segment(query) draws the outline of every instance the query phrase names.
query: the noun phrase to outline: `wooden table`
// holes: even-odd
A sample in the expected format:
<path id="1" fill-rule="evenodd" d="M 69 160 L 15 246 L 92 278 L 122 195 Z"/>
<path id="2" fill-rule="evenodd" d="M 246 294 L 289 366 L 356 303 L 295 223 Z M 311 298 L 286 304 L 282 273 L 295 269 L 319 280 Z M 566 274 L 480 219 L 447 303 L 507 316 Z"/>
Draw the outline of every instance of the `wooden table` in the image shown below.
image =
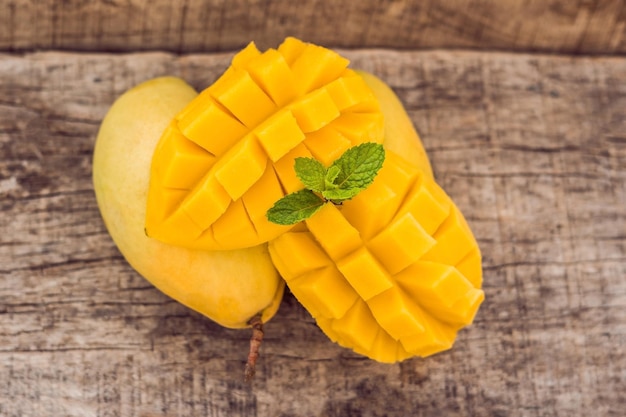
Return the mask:
<path id="1" fill-rule="evenodd" d="M 0 319 L 0 415 L 150 416 L 165 415 L 409 415 L 531 415 L 618 415 L 625 400 L 626 278 L 626 58 L 583 58 L 463 52 L 399 52 L 363 50 L 345 52 L 355 67 L 372 71 L 390 83 L 404 101 L 426 144 L 438 179 L 466 214 L 484 253 L 486 300 L 473 327 L 462 332 L 453 350 L 425 360 L 415 359 L 396 365 L 379 365 L 334 345 L 324 337 L 290 294 L 268 329 L 256 379 L 252 386 L 241 382 L 241 371 L 249 333 L 221 328 L 160 294 L 129 268 L 108 237 L 98 213 L 91 184 L 91 154 L 99 123 L 114 98 L 139 81 L 163 74 L 180 75 L 199 88 L 211 82 L 228 62 L 229 54 L 174 56 L 162 53 L 120 55 L 47 53 L 0 57 L 1 244 Z"/>
<path id="2" fill-rule="evenodd" d="M 199 89 L 209 85 L 227 65 L 232 52 L 177 55 L 163 52 L 125 53 L 28 52 L 0 54 L 0 416 L 121 416 L 125 417 L 208 416 L 624 416 L 626 402 L 626 58 L 622 56 L 579 56 L 455 50 L 405 51 L 360 48 L 340 51 L 352 60 L 352 66 L 375 73 L 390 84 L 404 102 L 425 143 L 438 180 L 463 210 L 483 250 L 485 301 L 473 326 L 461 332 L 453 350 L 425 359 L 412 359 L 393 366 L 375 363 L 330 343 L 291 294 L 287 294 L 276 317 L 267 325 L 255 382 L 246 385 L 241 378 L 249 337 L 248 331 L 224 329 L 161 294 L 128 266 L 108 236 L 97 209 L 91 181 L 91 157 L 99 123 L 114 99 L 133 85 L 158 75 L 179 75 Z"/>

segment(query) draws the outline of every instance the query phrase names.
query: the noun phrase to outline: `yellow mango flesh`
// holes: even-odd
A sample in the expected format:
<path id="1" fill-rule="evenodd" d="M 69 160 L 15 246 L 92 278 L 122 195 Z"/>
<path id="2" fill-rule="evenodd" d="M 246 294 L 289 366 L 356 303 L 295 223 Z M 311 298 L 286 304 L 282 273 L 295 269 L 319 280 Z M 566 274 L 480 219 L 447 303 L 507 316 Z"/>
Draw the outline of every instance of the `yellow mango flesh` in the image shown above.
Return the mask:
<path id="1" fill-rule="evenodd" d="M 178 167 L 160 164 L 158 174 L 168 186 L 168 192 L 159 194 L 157 217 L 168 217 L 172 203 L 180 199 L 183 188 L 187 187 L 192 178 L 201 176 L 198 168 L 214 158 L 195 144 L 184 139 L 170 124 L 176 114 L 197 96 L 196 92 L 181 80 L 172 76 L 148 81 L 126 92 L 114 103 L 103 121 L 96 141 L 93 159 L 93 181 L 98 204 L 107 229 L 120 251 L 135 270 L 167 295 L 224 326 L 232 328 L 248 327 L 247 321 L 260 312 L 265 323 L 276 313 L 282 298 L 284 283 L 274 268 L 265 245 L 230 251 L 211 252 L 177 247 L 148 238 L 144 232 L 146 205 L 152 157 L 162 132 L 172 136 L 172 141 L 162 142 L 163 152 L 161 156 L 176 155 L 175 163 L 187 168 L 189 177 L 183 178 L 172 174 Z M 220 197 L 210 192 L 211 198 L 216 200 Z"/>
<path id="2" fill-rule="evenodd" d="M 385 162 L 374 182 L 368 189 L 340 206 L 328 204 L 306 221 L 307 230 L 285 233 L 268 243 L 272 259 L 292 292 L 316 319 L 319 326 L 331 339 L 343 346 L 381 362 L 395 362 L 413 356 L 427 356 L 451 348 L 459 329 L 470 324 L 484 298 L 479 248 L 473 235 L 455 204 L 433 180 L 427 169 L 413 165 L 387 148 Z"/>
<path id="3" fill-rule="evenodd" d="M 251 43 L 234 57 L 230 66 L 220 78 L 177 113 L 161 137 L 153 158 L 145 228 L 149 236 L 165 243 L 194 249 L 223 250 L 254 246 L 268 241 L 291 229 L 268 221 L 264 213 L 285 194 L 304 188 L 293 172 L 294 159 L 299 156 L 313 156 L 327 165 L 352 146 L 365 142 L 382 142 L 384 133 L 383 114 L 374 95 L 361 76 L 347 68 L 349 61 L 328 49 L 288 37 L 277 49 L 270 49 L 262 53 Z"/>

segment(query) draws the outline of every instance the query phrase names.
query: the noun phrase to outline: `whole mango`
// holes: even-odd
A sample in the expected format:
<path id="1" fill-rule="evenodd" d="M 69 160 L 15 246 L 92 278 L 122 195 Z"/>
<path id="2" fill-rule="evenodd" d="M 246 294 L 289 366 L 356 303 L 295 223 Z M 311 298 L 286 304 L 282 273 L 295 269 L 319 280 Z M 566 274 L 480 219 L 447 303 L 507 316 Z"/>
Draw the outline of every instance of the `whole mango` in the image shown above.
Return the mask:
<path id="1" fill-rule="evenodd" d="M 156 146 L 162 133 L 176 114 L 198 95 L 193 88 L 178 78 L 164 77 L 145 82 L 129 90 L 117 99 L 104 118 L 97 137 L 93 158 L 93 180 L 98 206 L 109 233 L 122 254 L 135 270 L 167 295 L 225 327 L 234 328 L 250 327 L 249 320 L 260 314 L 263 322 L 267 322 L 276 312 L 282 298 L 284 283 L 274 268 L 265 245 L 238 250 L 213 252 L 187 249 L 163 243 L 147 237 L 144 230 L 151 161 Z"/>

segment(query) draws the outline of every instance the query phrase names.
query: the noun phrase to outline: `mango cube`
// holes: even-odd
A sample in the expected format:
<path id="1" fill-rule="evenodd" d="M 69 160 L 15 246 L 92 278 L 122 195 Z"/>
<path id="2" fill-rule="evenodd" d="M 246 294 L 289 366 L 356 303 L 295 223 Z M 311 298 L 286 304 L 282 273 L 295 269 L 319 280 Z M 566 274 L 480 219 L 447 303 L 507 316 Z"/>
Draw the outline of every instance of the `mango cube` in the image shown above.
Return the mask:
<path id="1" fill-rule="evenodd" d="M 382 263 L 388 271 L 394 274 L 399 272 L 403 269 L 415 262 L 432 247 L 436 244 L 436 240 L 426 232 L 410 213 L 409 213 L 397 219 L 380 233 L 368 242 L 368 247 Z"/>
<path id="2" fill-rule="evenodd" d="M 463 259 L 477 245 L 471 232 L 467 226 L 458 209 L 454 208 L 448 217 L 435 232 L 433 236 L 437 242 L 423 257 L 424 260 L 430 260 L 454 265 Z"/>
<path id="3" fill-rule="evenodd" d="M 284 261 L 285 265 L 282 269 L 285 271 L 284 276 L 285 280 L 290 281 L 308 272 L 322 268 L 331 264 L 331 261 L 321 247 L 316 243 L 314 238 L 309 232 L 299 233 L 288 232 L 273 240 L 269 250 L 278 257 L 288 253 L 290 254 Z"/>
<path id="4" fill-rule="evenodd" d="M 373 142 L 380 143 L 384 135 L 384 119 L 382 114 L 374 113 L 347 113 L 342 117 L 338 118 L 331 122 L 332 126 L 351 141 L 353 145 L 366 142 Z M 363 129 L 363 126 L 368 126 L 368 129 Z"/>
<path id="5" fill-rule="evenodd" d="M 242 137 L 246 134 L 247 130 L 245 126 L 225 109 L 211 98 L 201 105 L 198 105 L 188 112 L 186 116 L 180 119 L 178 123 L 182 135 L 194 143 L 216 156 L 220 156 Z M 214 139 L 219 136 L 219 140 Z"/>
<path id="6" fill-rule="evenodd" d="M 332 321 L 331 325 L 332 331 L 336 333 L 341 344 L 347 345 L 351 347 L 357 347 L 369 351 L 375 340 L 379 329 L 376 321 L 368 307 L 363 300 L 357 299 L 353 306 L 339 319 Z"/>
<path id="7" fill-rule="evenodd" d="M 343 317 L 351 306 L 356 302 L 359 297 L 353 288 L 336 268 L 330 266 L 320 270 L 312 270 L 294 280 L 290 281 L 290 287 L 296 291 L 301 302 L 311 307 L 311 312 L 314 317 L 326 317 L 337 319 Z M 317 315 L 313 312 L 319 312 Z"/>
<path id="8" fill-rule="evenodd" d="M 147 193 L 150 199 L 149 203 L 158 208 L 147 213 L 146 218 L 146 230 L 149 235 L 153 234 L 154 230 L 159 228 L 159 225 L 163 223 L 173 212 L 173 207 L 188 194 L 187 190 L 166 188 L 161 186 L 157 181 L 153 181 L 150 185 L 150 187 L 159 188 L 159 192 Z"/>
<path id="9" fill-rule="evenodd" d="M 275 111 L 276 107 L 274 103 L 260 87 L 256 84 L 247 71 L 241 70 L 236 70 L 224 85 L 220 85 L 220 88 L 216 88 L 212 89 L 211 94 L 215 100 L 221 104 L 227 109 L 240 121 L 248 128 L 252 128 L 266 118 Z"/>
<path id="10" fill-rule="evenodd" d="M 343 214 L 354 227 L 360 231 L 361 236 L 365 239 L 369 239 L 380 231 L 390 222 L 402 200 L 402 195 L 397 194 L 389 185 L 381 181 L 377 178 L 368 188 L 351 200 L 344 202 L 342 212 Z"/>
<path id="11" fill-rule="evenodd" d="M 405 358 L 399 358 L 398 351 L 399 346 L 398 342 L 382 329 L 379 329 L 374 341 L 368 350 L 363 350 L 356 346 L 354 347 L 354 351 L 361 354 L 369 357 L 376 361 L 383 363 L 394 363 Z M 412 355 L 408 355 L 405 357 L 409 357 Z"/>
<path id="12" fill-rule="evenodd" d="M 421 261 L 415 263 L 397 276 L 397 283 L 408 292 L 422 305 L 428 310 L 435 314 L 444 322 L 470 324 L 476 310 L 484 298 L 483 292 L 477 289 L 453 266 L 433 262 Z"/>
<path id="13" fill-rule="evenodd" d="M 292 37 L 288 37 L 279 45 L 278 50 L 284 58 L 287 63 L 291 68 L 298 57 L 303 53 L 306 48 L 307 44 L 299 39 Z"/>
<path id="14" fill-rule="evenodd" d="M 293 63 L 292 68 L 295 78 L 299 80 L 299 85 L 303 93 L 307 93 L 323 86 L 329 83 L 341 75 L 348 65 L 349 61 L 333 51 L 313 44 L 307 44 L 300 54 Z"/>
<path id="15" fill-rule="evenodd" d="M 315 131 L 322 128 L 340 116 L 340 112 L 333 101 L 331 96 L 323 89 L 319 89 L 304 96 L 290 106 L 289 107 L 302 131 L 306 133 Z"/>
<path id="16" fill-rule="evenodd" d="M 362 242 L 358 230 L 351 226 L 339 210 L 333 204 L 326 204 L 312 217 L 306 220 L 306 224 L 308 228 L 320 244 L 333 260 L 338 260 L 345 257 L 346 255 L 362 246 Z"/>
<path id="17" fill-rule="evenodd" d="M 298 93 L 297 84 L 296 80 L 287 62 L 281 53 L 274 49 L 270 49 L 247 63 L 246 68 L 253 79 L 278 107 L 285 106 L 297 97 Z"/>
<path id="18" fill-rule="evenodd" d="M 366 248 L 362 247 L 337 261 L 338 268 L 362 299 L 366 301 L 393 286 L 393 281 L 389 274 L 369 251 Z"/>
<path id="19" fill-rule="evenodd" d="M 300 128 L 296 119 L 290 111 L 285 110 L 277 113 L 255 129 L 255 133 L 258 138 L 261 145 L 271 160 L 275 163 L 305 139 L 305 135 Z"/>
<path id="20" fill-rule="evenodd" d="M 436 320 L 425 314 L 422 317 L 425 329 L 423 333 L 401 338 L 400 342 L 402 346 L 406 351 L 423 357 L 432 355 L 432 354 L 444 351 L 452 347 L 457 331 L 452 327 Z"/>
<path id="21" fill-rule="evenodd" d="M 185 138 L 180 131 L 171 125 L 163 134 L 168 136 L 168 140 L 162 142 L 164 148 L 158 154 L 159 157 L 155 165 L 160 182 L 163 187 L 179 189 L 191 189 L 214 163 L 216 158 L 211 154 Z"/>
<path id="22" fill-rule="evenodd" d="M 399 215 L 406 213 L 410 213 L 420 224 L 427 234 L 433 235 L 442 222 L 448 217 L 450 210 L 450 206 L 446 200 L 442 201 L 435 198 L 426 187 L 421 185 L 421 178 L 420 184 L 412 189 L 406 198 L 400 210 Z"/>
<path id="23" fill-rule="evenodd" d="M 305 141 L 303 142 L 314 158 L 321 162 L 325 166 L 329 166 L 347 150 L 351 147 L 351 142 L 346 138 L 330 126 L 327 126 L 316 131 L 307 133 Z"/>
<path id="24" fill-rule="evenodd" d="M 393 338 L 398 341 L 401 338 L 423 333 L 424 331 L 424 326 L 420 319 L 422 313 L 414 302 L 397 286 L 392 287 L 372 298 L 367 301 L 369 307 L 380 326 Z"/>
<path id="25" fill-rule="evenodd" d="M 261 53 L 256 46 L 254 42 L 250 42 L 249 44 L 240 51 L 235 54 L 232 60 L 231 65 L 233 69 L 242 69 L 246 67 L 249 62 L 258 57 L 261 56 Z"/>
<path id="26" fill-rule="evenodd" d="M 244 194 L 262 175 L 265 170 L 267 161 L 266 156 L 261 147 L 254 137 L 250 136 L 244 140 L 238 143 L 236 147 L 232 148 L 229 152 L 228 158 L 220 160 L 215 166 L 215 177 L 228 193 L 233 200 L 236 200 Z"/>
<path id="27" fill-rule="evenodd" d="M 242 200 L 237 200 L 232 202 L 227 211 L 213 224 L 212 231 L 213 237 L 218 244 L 224 247 L 231 247 L 242 242 L 249 242 L 253 244 L 257 237 L 256 230 L 251 220 L 248 215 Z"/>
<path id="28" fill-rule="evenodd" d="M 363 102 L 372 101 L 376 103 L 371 91 L 362 78 L 350 70 L 346 70 L 343 76 L 329 83 L 324 87 L 330 95 L 338 108 L 342 111 Z"/>
<path id="29" fill-rule="evenodd" d="M 465 276 L 472 284 L 476 288 L 482 288 L 482 263 L 481 254 L 477 246 L 469 252 L 463 259 L 456 264 L 457 270 Z"/>
<path id="30" fill-rule="evenodd" d="M 189 193 L 185 197 L 180 206 L 180 209 L 174 212 L 181 211 L 187 213 L 202 230 L 206 228 L 220 217 L 226 210 L 230 204 L 231 200 L 227 192 L 214 176 L 207 176 Z"/>
<path id="31" fill-rule="evenodd" d="M 292 228 L 270 222 L 267 218 L 266 213 L 273 205 L 278 200 L 283 197 L 283 191 L 279 180 L 270 163 L 268 163 L 264 172 L 257 182 L 246 191 L 241 198 L 246 211 L 247 216 L 251 221 L 256 231 L 257 235 L 278 235 Z"/>

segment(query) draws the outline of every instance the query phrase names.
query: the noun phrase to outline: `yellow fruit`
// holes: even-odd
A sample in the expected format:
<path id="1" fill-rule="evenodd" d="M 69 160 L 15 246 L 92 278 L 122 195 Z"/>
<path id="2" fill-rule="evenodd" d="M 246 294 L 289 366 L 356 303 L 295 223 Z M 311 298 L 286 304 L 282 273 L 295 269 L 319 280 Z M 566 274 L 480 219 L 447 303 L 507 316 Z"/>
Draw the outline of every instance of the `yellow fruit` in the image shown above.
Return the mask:
<path id="1" fill-rule="evenodd" d="M 481 257 L 477 242 L 458 208 L 434 180 L 429 160 L 407 113 L 391 89 L 373 75 L 348 69 L 346 60 L 330 50 L 289 38 L 278 48 L 260 53 L 252 43 L 234 57 L 224 76 L 198 95 L 179 78 L 155 79 L 127 92 L 113 106 L 102 125 L 94 155 L 94 183 L 99 206 L 112 237 L 130 264 L 163 292 L 227 327 L 254 327 L 250 363 L 254 362 L 262 334 L 259 321 L 250 321 L 261 313 L 263 322 L 269 320 L 278 308 L 284 286 L 276 272 L 277 268 L 296 297 L 315 318 L 321 329 L 334 341 L 380 362 L 395 362 L 414 356 L 428 356 L 451 347 L 459 330 L 471 323 L 483 299 Z M 388 156 L 373 185 L 339 207 L 328 203 L 310 219 L 294 227 L 269 223 L 265 212 L 281 197 L 304 187 L 293 171 L 296 157 L 313 157 L 328 165 L 351 146 L 370 141 L 383 142 Z"/>
<path id="2" fill-rule="evenodd" d="M 385 118 L 384 146 L 387 156 L 383 167 L 372 185 L 356 197 L 340 206 L 326 205 L 306 222 L 307 230 L 291 231 L 270 242 L 270 251 L 275 264 L 287 282 L 291 291 L 316 319 L 319 326 L 332 340 L 343 346 L 381 362 L 395 362 L 414 356 L 427 356 L 450 348 L 461 328 L 471 323 L 483 299 L 481 256 L 478 246 L 460 211 L 434 180 L 429 160 L 417 133 L 400 100 L 386 84 L 371 74 L 358 72 L 376 96 Z"/>
<path id="3" fill-rule="evenodd" d="M 383 116 L 376 100 L 362 77 L 347 67 L 348 60 L 328 49 L 288 37 L 277 49 L 269 49 L 261 54 L 252 42 L 234 57 L 230 66 L 221 77 L 180 111 L 168 126 L 161 138 L 153 158 L 147 210 L 146 227 L 148 235 L 163 242 L 191 248 L 212 250 L 242 248 L 266 242 L 290 229 L 267 221 L 266 212 L 280 197 L 304 187 L 293 171 L 294 158 L 303 156 L 312 157 L 328 164 L 350 147 L 365 142 L 381 142 L 383 137 Z"/>
<path id="4" fill-rule="evenodd" d="M 328 203 L 306 221 L 307 231 L 287 232 L 268 243 L 272 259 L 294 295 L 316 320 L 321 329 L 334 341 L 380 362 L 394 362 L 413 356 L 427 356 L 451 348 L 459 329 L 471 323 L 484 297 L 481 287 L 482 273 L 479 248 L 461 213 L 444 191 L 421 169 L 387 149 L 385 163 L 371 186 L 352 199 L 339 206 Z"/>
<path id="5" fill-rule="evenodd" d="M 95 146 L 93 161 L 93 179 L 98 205 L 109 232 L 121 252 L 132 267 L 164 293 L 226 327 L 233 328 L 249 327 L 249 320 L 260 312 L 263 322 L 268 321 L 278 309 L 283 292 L 284 285 L 271 262 L 266 245 L 231 251 L 212 252 L 186 249 L 162 243 L 146 237 L 144 229 L 151 162 L 154 150 L 161 135 L 175 115 L 197 96 L 196 92 L 181 80 L 173 77 L 164 77 L 145 82 L 123 94 L 112 106 L 102 123 Z"/>
<path id="6" fill-rule="evenodd" d="M 428 176 L 432 179 L 434 178 L 430 162 L 419 136 L 414 127 L 412 122 L 400 100 L 389 86 L 377 77 L 372 74 L 362 71 L 356 71 L 362 78 L 372 91 L 378 101 L 385 120 L 384 133 L 384 147 L 393 152 L 412 162 Z"/>

